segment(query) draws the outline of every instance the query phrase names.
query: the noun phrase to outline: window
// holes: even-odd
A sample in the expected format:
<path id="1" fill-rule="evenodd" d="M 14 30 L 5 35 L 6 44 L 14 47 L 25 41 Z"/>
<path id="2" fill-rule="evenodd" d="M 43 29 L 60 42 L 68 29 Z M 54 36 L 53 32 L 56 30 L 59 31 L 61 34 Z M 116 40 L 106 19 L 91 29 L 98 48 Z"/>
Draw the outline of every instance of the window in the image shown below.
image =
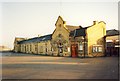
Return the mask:
<path id="1" fill-rule="evenodd" d="M 53 51 L 52 45 L 51 47 L 51 51 Z"/>
<path id="2" fill-rule="evenodd" d="M 83 52 L 83 44 L 81 43 L 79 44 L 78 45 L 78 52 L 82 54 Z"/>
<path id="3" fill-rule="evenodd" d="M 47 46 L 46 48 L 46 53 L 47 51 Z"/>
<path id="4" fill-rule="evenodd" d="M 68 52 L 70 52 L 70 47 L 68 47 Z"/>
<path id="5" fill-rule="evenodd" d="M 27 53 L 29 50 L 29 46 L 27 44 Z"/>
<path id="6" fill-rule="evenodd" d="M 26 51 L 26 44 L 25 46 L 25 53 Z"/>
<path id="7" fill-rule="evenodd" d="M 111 40 L 106 40 L 106 42 L 114 42 Z"/>
<path id="8" fill-rule="evenodd" d="M 40 53 L 43 53 L 43 46 L 40 46 Z"/>
<path id="9" fill-rule="evenodd" d="M 93 52 L 96 52 L 96 48 L 94 46 L 93 48 Z"/>
<path id="10" fill-rule="evenodd" d="M 61 33 L 60 35 L 59 33 L 58 37 L 62 37 Z"/>
<path id="11" fill-rule="evenodd" d="M 116 41 L 117 42 L 119 42 L 118 38 Z"/>
<path id="12" fill-rule="evenodd" d="M 59 44 L 58 48 L 60 53 L 63 53 L 63 48 L 62 43 L 59 43 Z"/>
<path id="13" fill-rule="evenodd" d="M 92 49 L 94 53 L 97 52 L 102 52 L 102 45 L 93 45 L 93 48 Z"/>
<path id="14" fill-rule="evenodd" d="M 59 27 L 61 27 L 61 24 L 59 24 Z"/>
<path id="15" fill-rule="evenodd" d="M 83 50 L 83 45 L 81 43 L 79 46 L 79 50 Z"/>
<path id="16" fill-rule="evenodd" d="M 102 47 L 98 47 L 98 51 L 101 52 L 102 52 Z"/>
<path id="17" fill-rule="evenodd" d="M 30 52 L 32 50 L 32 46 L 30 44 Z"/>
<path id="18" fill-rule="evenodd" d="M 62 47 L 64 48 L 64 52 L 68 52 L 68 47 L 66 46 Z"/>
<path id="19" fill-rule="evenodd" d="M 35 45 L 35 51 L 37 51 L 37 45 Z"/>
<path id="20" fill-rule="evenodd" d="M 61 48 L 59 48 L 59 52 L 62 53 L 63 53 L 63 49 Z"/>
<path id="21" fill-rule="evenodd" d="M 48 51 L 47 47 L 47 43 L 45 43 L 45 51 L 47 52 Z"/>
<path id="22" fill-rule="evenodd" d="M 93 52 L 97 52 L 98 51 L 98 47 L 94 46 L 93 48 Z"/>

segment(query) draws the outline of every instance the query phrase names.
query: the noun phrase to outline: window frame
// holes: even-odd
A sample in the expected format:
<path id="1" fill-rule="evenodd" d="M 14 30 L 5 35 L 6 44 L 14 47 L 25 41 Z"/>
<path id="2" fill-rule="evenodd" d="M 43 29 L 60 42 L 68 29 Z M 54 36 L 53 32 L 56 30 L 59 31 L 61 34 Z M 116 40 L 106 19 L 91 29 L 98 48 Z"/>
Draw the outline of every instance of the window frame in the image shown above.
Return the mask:
<path id="1" fill-rule="evenodd" d="M 85 53 L 84 52 L 84 46 L 82 42 L 81 41 L 78 45 L 78 52 L 81 54 Z M 82 46 L 82 50 L 80 49 L 81 47 L 79 46 Z"/>
<path id="2" fill-rule="evenodd" d="M 103 51 L 103 46 L 101 45 L 93 45 L 92 48 L 92 52 L 95 53 L 102 53 Z M 101 48 L 101 49 L 100 50 L 100 48 Z"/>

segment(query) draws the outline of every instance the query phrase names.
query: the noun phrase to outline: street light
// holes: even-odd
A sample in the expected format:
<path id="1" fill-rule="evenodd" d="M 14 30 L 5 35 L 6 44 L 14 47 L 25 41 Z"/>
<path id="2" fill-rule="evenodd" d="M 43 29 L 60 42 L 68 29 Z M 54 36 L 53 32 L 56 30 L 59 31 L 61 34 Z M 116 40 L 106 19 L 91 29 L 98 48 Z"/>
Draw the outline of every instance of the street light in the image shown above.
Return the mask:
<path id="1" fill-rule="evenodd" d="M 84 59 L 85 57 L 85 35 L 83 38 L 84 42 L 83 40 L 84 46 Z"/>

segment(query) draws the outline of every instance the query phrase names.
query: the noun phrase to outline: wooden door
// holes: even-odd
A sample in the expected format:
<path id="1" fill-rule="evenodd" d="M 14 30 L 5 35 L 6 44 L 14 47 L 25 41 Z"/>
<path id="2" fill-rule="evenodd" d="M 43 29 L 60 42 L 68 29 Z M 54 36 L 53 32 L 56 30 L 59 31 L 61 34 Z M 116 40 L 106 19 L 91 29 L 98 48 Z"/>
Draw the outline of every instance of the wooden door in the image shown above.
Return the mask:
<path id="1" fill-rule="evenodd" d="M 77 57 L 78 55 L 78 45 L 76 44 L 72 44 L 71 47 L 71 53 L 72 57 Z"/>

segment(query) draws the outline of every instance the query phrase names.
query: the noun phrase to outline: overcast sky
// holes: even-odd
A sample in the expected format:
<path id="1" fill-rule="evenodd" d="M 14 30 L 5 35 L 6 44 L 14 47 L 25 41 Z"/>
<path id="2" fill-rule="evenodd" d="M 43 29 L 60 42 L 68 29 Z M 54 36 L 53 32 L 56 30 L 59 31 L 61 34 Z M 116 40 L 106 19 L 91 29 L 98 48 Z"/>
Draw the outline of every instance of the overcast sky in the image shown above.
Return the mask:
<path id="1" fill-rule="evenodd" d="M 7 2 L 3 1 L 0 4 L 0 17 L 2 17 L 0 21 L 2 22 L 0 32 L 0 37 L 2 34 L 2 40 L 0 43 L 0 45 L 4 45 L 9 47 L 12 48 L 15 37 L 21 37 L 28 38 L 38 36 L 38 34 L 42 35 L 51 34 L 54 30 L 56 21 L 59 15 L 63 16 L 62 17 L 66 22 L 66 24 L 78 26 L 80 25 L 84 27 L 86 27 L 92 25 L 94 20 L 100 21 L 104 21 L 106 24 L 106 29 L 118 29 L 118 3 L 111 0 L 109 1 L 111 2 L 106 1 L 104 2 L 100 2 L 93 0 L 93 2 L 81 1 L 66 1 L 66 2 L 61 0 L 57 1 L 52 0 L 51 2 L 45 1 L 34 2 L 34 0 L 32 0 L 24 2 L 16 2 L 13 0 L 10 1 L 12 2 L 5 1 Z"/>

